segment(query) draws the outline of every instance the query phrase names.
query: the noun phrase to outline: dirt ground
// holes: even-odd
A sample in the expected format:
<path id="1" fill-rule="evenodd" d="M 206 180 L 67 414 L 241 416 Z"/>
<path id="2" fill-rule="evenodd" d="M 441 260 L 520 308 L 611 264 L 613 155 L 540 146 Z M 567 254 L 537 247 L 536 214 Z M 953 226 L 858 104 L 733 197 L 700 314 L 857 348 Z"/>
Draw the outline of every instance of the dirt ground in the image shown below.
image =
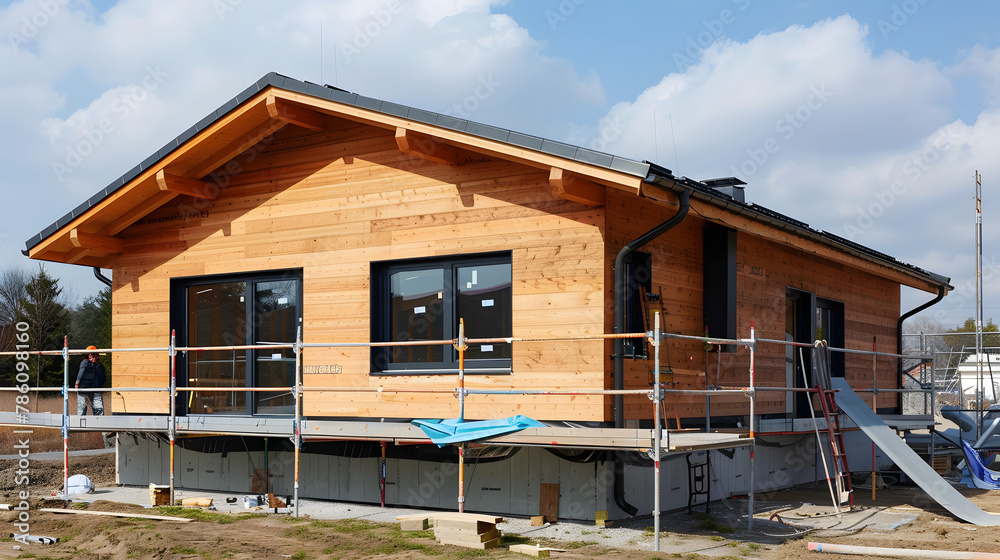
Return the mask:
<path id="1" fill-rule="evenodd" d="M 145 509 L 136 505 L 97 501 L 89 506 L 90 510 L 190 516 L 196 520 L 186 523 L 81 515 L 69 515 L 31 511 L 31 534 L 61 537 L 59 544 L 13 548 L 17 543 L 9 538 L 0 543 L 0 558 L 26 557 L 81 560 L 142 558 L 165 559 L 225 558 L 240 559 L 335 559 L 494 558 L 525 558 L 504 548 L 482 551 L 439 545 L 429 532 L 401 533 L 397 525 L 354 519 L 331 521 L 262 514 L 229 514 L 177 508 Z M 807 555 L 807 541 L 895 548 L 995 552 L 1000 538 L 1000 528 L 984 528 L 957 521 L 914 487 L 896 487 L 878 492 L 876 502 L 871 501 L 870 490 L 855 490 L 855 503 L 859 513 L 881 511 L 917 515 L 914 521 L 890 530 L 853 529 L 849 526 L 807 531 L 767 520 L 767 512 L 755 518 L 756 532 L 726 525 L 725 510 L 736 511 L 740 507 L 737 503 L 713 505 L 713 521 L 706 524 L 704 515 L 671 514 L 663 523 L 662 552 L 654 553 L 646 546 L 601 546 L 598 538 L 571 541 L 535 540 L 507 532 L 501 544 L 537 543 L 567 550 L 552 554 L 553 558 L 575 559 L 599 557 L 612 560 L 643 558 L 760 558 L 793 559 Z M 819 506 L 830 501 L 826 487 L 796 489 L 759 496 L 760 503 L 778 511 L 809 503 Z M 113 454 L 74 459 L 74 473 L 84 473 L 99 486 L 114 485 Z M 32 468 L 32 488 L 54 490 L 63 482 L 61 461 L 34 461 Z M 1000 512 L 1000 493 L 965 489 L 960 491 L 987 511 Z M 0 493 L 8 503 L 13 500 L 13 469 L 6 467 L 0 476 Z M 42 496 L 33 496 L 33 507 L 55 507 L 62 502 L 42 501 Z M 0 512 L 10 528 L 2 534 L 14 530 L 15 513 Z M 768 536 L 778 526 L 783 537 Z M 600 537 L 599 528 L 583 533 Z M 797 521 L 786 511 L 781 518 Z"/>

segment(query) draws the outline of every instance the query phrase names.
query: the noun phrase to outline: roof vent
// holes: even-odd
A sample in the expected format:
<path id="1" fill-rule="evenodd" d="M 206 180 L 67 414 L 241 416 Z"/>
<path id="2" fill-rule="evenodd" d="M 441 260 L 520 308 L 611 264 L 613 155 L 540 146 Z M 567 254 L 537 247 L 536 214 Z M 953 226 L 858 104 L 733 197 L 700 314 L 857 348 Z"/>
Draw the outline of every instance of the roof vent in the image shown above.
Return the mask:
<path id="1" fill-rule="evenodd" d="M 747 183 L 735 177 L 726 177 L 707 180 L 702 181 L 703 184 L 721 193 L 729 196 L 739 203 L 745 203 L 744 187 Z"/>

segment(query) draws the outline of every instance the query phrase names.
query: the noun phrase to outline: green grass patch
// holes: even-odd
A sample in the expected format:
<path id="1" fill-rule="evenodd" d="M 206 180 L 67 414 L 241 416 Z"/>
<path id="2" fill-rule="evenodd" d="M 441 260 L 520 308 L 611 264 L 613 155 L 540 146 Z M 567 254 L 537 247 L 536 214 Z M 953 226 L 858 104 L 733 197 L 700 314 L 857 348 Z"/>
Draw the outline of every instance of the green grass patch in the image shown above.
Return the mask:
<path id="1" fill-rule="evenodd" d="M 176 554 L 198 554 L 198 552 L 195 548 L 191 547 L 183 546 L 176 546 L 169 549 L 171 553 Z"/>
<path id="2" fill-rule="evenodd" d="M 88 502 L 74 502 L 72 506 L 74 508 L 72 509 L 81 510 L 85 510 L 89 508 L 90 503 Z"/>
<path id="3" fill-rule="evenodd" d="M 225 524 L 233 523 L 252 518 L 265 517 L 267 514 L 257 513 L 246 513 L 234 514 L 209 511 L 198 508 L 187 508 L 176 506 L 160 506 L 153 509 L 160 515 L 188 518 L 197 521 Z"/>

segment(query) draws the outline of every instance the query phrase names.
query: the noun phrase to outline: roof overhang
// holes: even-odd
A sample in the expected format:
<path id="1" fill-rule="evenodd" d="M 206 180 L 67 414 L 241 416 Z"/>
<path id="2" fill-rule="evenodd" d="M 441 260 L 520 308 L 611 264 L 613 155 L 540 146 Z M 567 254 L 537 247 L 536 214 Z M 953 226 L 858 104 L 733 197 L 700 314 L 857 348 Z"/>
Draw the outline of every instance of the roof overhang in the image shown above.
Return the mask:
<path id="1" fill-rule="evenodd" d="M 25 254 L 34 259 L 102 267 L 125 249 L 120 233 L 156 209 L 181 196 L 205 199 L 216 198 L 225 182 L 228 162 L 288 125 L 319 131 L 329 126 L 335 117 L 391 131 L 401 152 L 444 165 L 458 165 L 471 153 L 519 163 L 548 173 L 550 190 L 559 197 L 593 206 L 603 206 L 607 188 L 615 188 L 662 203 L 675 203 L 679 189 L 692 189 L 692 205 L 703 216 L 781 243 L 840 261 L 907 286 L 934 293 L 940 289 L 951 290 L 949 279 L 897 261 L 893 258 L 766 209 L 737 201 L 698 181 L 673 176 L 670 171 L 647 162 L 640 162 L 475 122 L 357 95 L 337 88 L 302 82 L 272 72 L 226 103 L 111 184 L 29 240 Z"/>
<path id="2" fill-rule="evenodd" d="M 642 196 L 670 205 L 676 205 L 676 193 L 681 189 L 691 189 L 691 206 L 702 217 L 783 245 L 835 261 L 848 263 L 855 268 L 906 286 L 931 293 L 946 292 L 954 289 L 950 284 L 950 279 L 899 261 L 887 255 L 827 232 L 813 229 L 806 224 L 759 206 L 738 202 L 730 196 L 722 194 L 697 181 L 658 174 L 654 168 L 639 191 Z"/>
<path id="3" fill-rule="evenodd" d="M 331 116 L 392 131 L 401 152 L 439 163 L 458 165 L 463 154 L 475 153 L 524 164 L 548 172 L 550 187 L 557 196 L 594 206 L 604 205 L 604 189 L 611 186 L 637 194 L 650 165 L 527 135 L 352 94 L 336 89 L 296 81 L 271 73 L 249 90 L 227 103 L 118 180 L 28 241 L 26 254 L 29 258 L 90 266 L 101 266 L 124 249 L 120 232 L 178 196 L 212 199 L 220 193 L 219 177 L 226 174 L 226 163 L 289 124 L 313 130 L 323 130 Z"/>

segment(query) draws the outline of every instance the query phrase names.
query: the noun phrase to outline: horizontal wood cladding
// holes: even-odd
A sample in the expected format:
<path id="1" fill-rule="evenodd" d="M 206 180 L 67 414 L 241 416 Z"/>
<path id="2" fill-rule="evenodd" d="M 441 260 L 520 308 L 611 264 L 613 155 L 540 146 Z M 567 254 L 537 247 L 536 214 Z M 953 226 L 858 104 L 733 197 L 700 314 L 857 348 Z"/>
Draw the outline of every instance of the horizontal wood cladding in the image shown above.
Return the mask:
<path id="1" fill-rule="evenodd" d="M 305 342 L 364 342 L 370 339 L 370 274 L 373 261 L 510 251 L 512 263 L 514 337 L 546 338 L 603 333 L 605 324 L 604 243 L 604 210 L 556 197 L 549 188 L 547 171 L 485 158 L 455 166 L 431 163 L 399 152 L 392 132 L 349 123 L 339 129 L 310 133 L 289 126 L 205 178 L 221 187 L 215 201 L 179 197 L 122 232 L 123 252 L 114 259 L 113 332 L 116 346 L 163 347 L 170 341 L 170 278 L 296 268 L 302 270 L 304 338 Z M 315 416 L 408 417 L 455 417 L 458 412 L 455 376 L 371 376 L 369 350 L 362 348 L 305 348 L 302 357 L 304 367 L 337 366 L 337 374 L 305 374 L 304 413 Z M 512 375 L 469 375 L 467 388 L 597 390 L 606 386 L 605 342 L 601 341 L 520 342 L 514 345 Z M 591 421 L 606 420 L 607 398 L 592 395 L 498 396 L 469 396 L 465 415 L 473 419 L 523 414 L 540 419 Z M 114 381 L 116 387 L 165 387 L 170 371 L 165 351 L 116 354 Z M 115 412 L 167 413 L 169 406 L 165 393 L 120 392 L 111 403 Z M 372 392 L 309 390 L 321 387 L 369 388 Z M 395 393 L 400 388 L 443 392 Z"/>
<path id="2" fill-rule="evenodd" d="M 894 352 L 896 341 L 896 321 L 899 315 L 899 285 L 892 281 L 798 249 L 742 232 L 737 233 L 737 262 L 745 267 L 754 267 L 755 274 L 737 274 L 737 337 L 748 338 L 752 321 L 758 338 L 785 340 L 786 287 L 811 292 L 816 296 L 844 303 L 845 347 L 871 351 L 874 335 L 879 351 Z M 682 223 L 637 250 L 652 254 L 652 291 L 663 295 L 665 312 L 660 323 L 666 332 L 696 336 L 704 335 L 703 299 L 702 232 L 706 221 L 692 211 Z M 674 371 L 669 387 L 677 389 L 705 389 L 709 386 L 741 389 L 749 384 L 749 351 L 741 346 L 735 353 L 711 353 L 700 341 L 669 339 L 660 349 L 661 368 Z M 676 209 L 651 207 L 624 193 L 609 191 L 607 199 L 607 240 L 605 259 L 605 284 L 613 286 L 612 268 L 617 253 L 625 245 L 674 215 Z M 786 386 L 786 358 L 784 345 L 759 343 L 755 359 L 755 380 L 757 385 L 782 387 Z M 690 418 L 705 417 L 705 395 L 666 395 L 667 414 Z M 846 379 L 859 390 L 872 387 L 872 356 L 845 355 Z M 743 416 L 749 413 L 747 397 L 740 395 L 716 395 L 711 398 L 712 416 Z M 653 366 L 653 360 L 625 361 L 624 377 L 626 389 L 648 388 Z M 756 410 L 758 414 L 785 413 L 785 392 L 764 391 L 757 393 Z M 625 397 L 625 418 L 650 420 L 653 408 L 647 397 Z M 874 366 L 879 388 L 896 388 L 896 361 L 881 357 Z M 883 393 L 878 396 L 878 407 L 895 407 L 896 394 Z M 613 308 L 609 303 L 604 324 L 609 333 L 613 326 Z M 609 387 L 612 364 L 608 357 Z"/>

